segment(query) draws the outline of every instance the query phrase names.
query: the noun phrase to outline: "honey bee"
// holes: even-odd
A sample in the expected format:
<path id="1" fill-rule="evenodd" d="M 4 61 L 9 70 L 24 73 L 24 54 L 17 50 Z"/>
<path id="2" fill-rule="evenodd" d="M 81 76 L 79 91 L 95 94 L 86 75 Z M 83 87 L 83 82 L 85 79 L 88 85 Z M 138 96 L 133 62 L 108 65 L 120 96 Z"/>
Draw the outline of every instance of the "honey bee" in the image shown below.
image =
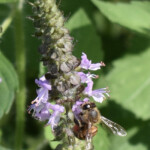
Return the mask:
<path id="1" fill-rule="evenodd" d="M 100 123 L 104 125 L 109 128 L 112 132 L 114 134 L 121 136 L 126 136 L 127 134 L 124 128 L 119 125 L 116 123 L 108 119 L 101 115 L 95 104 L 96 103 L 89 102 L 83 102 L 80 107 L 81 107 L 81 111 L 74 119 L 75 125 L 73 129 L 74 135 L 78 138 L 82 140 L 85 140 L 87 135 L 90 135 L 91 137 L 95 136 L 98 130 L 98 128 L 94 125 Z"/>

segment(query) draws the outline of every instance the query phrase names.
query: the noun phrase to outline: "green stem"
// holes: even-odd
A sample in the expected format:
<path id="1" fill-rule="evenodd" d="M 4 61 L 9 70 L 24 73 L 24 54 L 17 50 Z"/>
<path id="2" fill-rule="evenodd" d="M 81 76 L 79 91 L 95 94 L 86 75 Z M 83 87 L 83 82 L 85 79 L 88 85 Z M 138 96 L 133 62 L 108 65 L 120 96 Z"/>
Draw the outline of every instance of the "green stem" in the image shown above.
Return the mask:
<path id="1" fill-rule="evenodd" d="M 20 1 L 18 6 L 15 8 L 14 23 L 14 32 L 16 55 L 16 68 L 19 79 L 19 87 L 18 91 L 16 95 L 16 124 L 15 141 L 15 150 L 21 150 L 22 148 L 24 132 L 25 116 L 25 111 L 26 93 L 26 87 L 25 83 L 26 75 L 25 77 L 26 71 L 25 72 L 26 57 L 25 42 L 24 35 L 23 18 L 22 6 L 23 2 L 21 1 Z"/>

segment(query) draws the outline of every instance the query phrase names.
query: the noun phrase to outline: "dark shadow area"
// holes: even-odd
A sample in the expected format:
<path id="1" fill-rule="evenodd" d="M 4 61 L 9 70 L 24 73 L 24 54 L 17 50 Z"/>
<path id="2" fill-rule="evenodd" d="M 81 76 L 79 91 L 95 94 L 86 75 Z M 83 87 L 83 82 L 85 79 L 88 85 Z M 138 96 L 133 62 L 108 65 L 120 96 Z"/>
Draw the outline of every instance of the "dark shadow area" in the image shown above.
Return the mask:
<path id="1" fill-rule="evenodd" d="M 8 60 L 14 64 L 15 60 L 15 56 L 14 49 L 15 51 L 14 46 L 14 36 L 13 27 L 11 26 L 10 25 L 6 32 L 4 33 L 2 38 L 0 40 L 0 49 L 5 56 L 7 59 L 8 57 Z"/>
<path id="2" fill-rule="evenodd" d="M 38 53 L 38 49 L 41 43 L 41 41 L 37 39 L 38 38 L 32 36 L 35 32 L 35 27 L 34 29 L 33 21 L 32 21 L 26 18 L 32 15 L 33 14 L 32 11 L 32 7 L 29 5 L 25 5 L 24 10 L 25 8 L 25 18 L 23 18 L 25 31 L 25 35 L 26 49 L 26 78 L 27 78 L 29 83 L 27 83 L 27 85 L 28 87 L 34 84 L 29 82 L 31 79 L 33 83 L 35 79 L 35 76 L 37 79 L 38 75 L 39 69 L 39 64 L 41 56 L 39 52 Z"/>
<path id="3" fill-rule="evenodd" d="M 144 31 L 145 35 L 149 37 L 150 39 L 150 25 L 149 28 L 142 28 Z M 148 11 L 149 11 L 149 10 L 148 9 Z"/>
<path id="4" fill-rule="evenodd" d="M 117 36 L 111 36 L 107 34 L 103 33 L 104 34 L 99 33 L 101 37 L 103 45 L 102 46 L 105 52 L 104 62 L 108 65 L 114 60 L 121 57 L 122 56 L 126 53 L 127 45 L 125 43 L 128 37 L 128 34 L 124 33 L 122 33 Z"/>
<path id="5" fill-rule="evenodd" d="M 129 38 L 127 41 L 128 49 L 127 48 L 127 53 L 136 54 L 142 53 L 143 51 L 147 50 L 148 47 L 149 49 L 150 43 L 150 37 L 146 36 L 143 34 L 144 35 L 140 34 L 135 34 L 130 37 Z"/>
<path id="6" fill-rule="evenodd" d="M 142 119 L 136 117 L 135 114 L 128 110 L 123 108 L 122 106 L 118 104 L 113 101 L 109 101 L 107 106 L 104 107 L 100 109 L 101 114 L 105 117 L 119 124 L 125 128 L 127 130 L 134 127 L 138 127 L 138 129 L 139 129 L 137 133 L 129 139 L 129 142 L 134 145 L 137 144 L 141 143 L 145 145 L 150 149 L 150 139 L 149 141 L 150 133 L 150 120 L 143 121 Z"/>
<path id="7" fill-rule="evenodd" d="M 107 65 L 108 66 L 104 68 L 104 73 L 107 74 L 113 67 L 112 62 L 117 59 L 122 59 L 120 58 L 127 54 L 136 55 L 138 55 L 146 50 L 147 50 L 150 45 L 150 38 L 143 35 L 138 34 L 134 34 L 130 32 L 122 32 L 124 33 L 120 33 L 119 36 L 115 37 L 107 36 L 108 35 L 103 35 L 101 36 L 102 42 L 102 47 L 105 53 L 104 61 Z"/>
<path id="8" fill-rule="evenodd" d="M 87 0 L 75 0 L 70 3 L 70 0 L 66 0 L 62 1 L 63 0 L 57 0 L 57 3 L 60 3 L 60 9 L 63 10 L 64 14 L 70 18 L 70 16 L 72 16 L 79 8 L 83 8 L 83 9 L 87 10 L 87 14 L 92 17 L 92 14 L 95 9 L 97 9 L 93 4 L 91 1 Z"/>
<path id="9" fill-rule="evenodd" d="M 71 34 L 74 38 L 74 41 L 78 40 L 77 41 L 75 44 L 73 54 L 79 58 L 81 58 L 82 52 L 85 52 L 87 55 L 89 59 L 94 60 L 94 62 L 100 62 L 102 59 L 103 51 L 102 53 L 101 43 L 101 39 L 97 36 L 96 32 L 93 27 L 92 25 L 88 25 L 77 29 L 74 29 L 71 33 Z"/>
<path id="10" fill-rule="evenodd" d="M 120 105 L 111 100 L 110 99 L 107 106 L 100 109 L 101 114 L 105 117 L 119 124 L 125 128 L 125 129 L 129 129 L 135 126 L 138 126 L 143 123 L 142 119 L 137 118 L 135 115 L 135 114 L 130 111 L 125 109 Z"/>
<path id="11" fill-rule="evenodd" d="M 140 126 L 139 127 L 139 131 L 131 138 L 130 138 L 129 142 L 133 144 L 134 145 L 140 143 L 145 144 L 148 148 L 148 150 L 150 149 L 150 129 L 149 131 L 150 127 L 150 120 L 146 120 L 148 121 L 143 121 L 142 125 Z"/>

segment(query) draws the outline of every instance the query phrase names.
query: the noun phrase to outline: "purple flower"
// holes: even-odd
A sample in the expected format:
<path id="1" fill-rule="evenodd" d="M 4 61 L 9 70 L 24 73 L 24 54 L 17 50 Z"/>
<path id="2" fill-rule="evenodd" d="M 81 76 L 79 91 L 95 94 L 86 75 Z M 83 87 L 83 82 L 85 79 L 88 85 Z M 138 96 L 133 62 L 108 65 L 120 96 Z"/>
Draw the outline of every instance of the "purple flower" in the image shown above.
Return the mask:
<path id="1" fill-rule="evenodd" d="M 83 93 L 89 96 L 92 96 L 95 101 L 102 103 L 103 101 L 106 97 L 106 95 L 109 96 L 107 88 L 103 88 L 95 90 L 91 90 L 93 89 L 93 83 L 92 78 L 98 78 L 98 77 L 97 75 L 88 73 L 86 74 L 82 72 L 77 73 L 79 74 L 81 79 L 81 83 L 86 83 L 87 85 L 84 90 Z"/>
<path id="2" fill-rule="evenodd" d="M 33 109 L 32 115 L 34 118 L 39 120 L 42 121 L 48 120 L 48 121 L 47 125 L 51 125 L 52 130 L 58 125 L 61 115 L 61 113 L 65 112 L 64 111 L 64 107 L 57 104 L 52 104 L 48 102 L 46 103 L 40 103 L 40 105 L 37 105 L 37 103 L 35 103 L 31 105 L 30 106 L 28 109 L 28 111 L 30 114 Z M 50 109 L 54 111 L 51 113 L 50 114 Z"/>
<path id="3" fill-rule="evenodd" d="M 83 92 L 84 92 L 84 94 L 91 96 L 93 87 L 93 81 L 91 80 L 92 81 L 88 82 L 86 87 L 85 88 Z"/>
<path id="4" fill-rule="evenodd" d="M 91 78 L 98 78 L 98 75 L 88 73 L 86 74 L 82 72 L 78 72 L 79 77 L 80 75 L 81 83 L 86 83 L 91 82 Z"/>
<path id="5" fill-rule="evenodd" d="M 74 113 L 76 111 L 79 106 L 84 102 L 82 101 L 78 100 L 80 101 L 75 101 L 77 102 L 73 105 L 72 110 Z"/>
<path id="6" fill-rule="evenodd" d="M 59 124 L 61 114 L 64 112 L 64 107 L 57 104 L 53 104 L 55 105 L 49 103 L 49 108 L 53 110 L 53 112 L 49 119 L 48 123 L 47 124 L 47 125 L 51 125 L 52 131 L 56 126 L 57 128 L 58 122 Z"/>
<path id="7" fill-rule="evenodd" d="M 96 70 L 100 69 L 101 66 L 105 66 L 105 64 L 103 62 L 99 63 L 94 63 L 92 64 L 91 60 L 88 60 L 87 55 L 84 53 L 83 52 L 81 58 L 82 58 L 80 66 L 81 66 L 81 68 L 88 70 Z"/>
<path id="8" fill-rule="evenodd" d="M 28 107 L 28 111 L 30 114 L 33 109 L 32 116 L 36 119 L 42 121 L 48 120 L 51 115 L 48 107 L 48 103 L 41 103 L 41 104 L 37 106 L 35 102 L 34 104 L 30 105 L 29 109 Z"/>
<path id="9" fill-rule="evenodd" d="M 51 90 L 51 86 L 48 80 L 46 80 L 45 76 L 43 76 L 39 79 L 41 80 L 37 80 L 36 78 L 35 83 L 40 87 L 37 91 L 37 95 L 38 95 L 36 99 L 33 101 L 32 102 L 32 103 L 36 102 L 38 106 L 42 101 L 42 103 L 46 103 L 48 99 L 48 91 Z"/>
<path id="10" fill-rule="evenodd" d="M 108 92 L 109 92 L 107 88 L 100 88 L 102 89 L 93 90 L 91 95 L 96 102 L 98 102 L 102 103 L 106 98 L 106 96 L 109 96 Z"/>
<path id="11" fill-rule="evenodd" d="M 1 84 L 2 80 L 0 77 L 0 82 Z"/>
<path id="12" fill-rule="evenodd" d="M 41 80 L 35 79 L 35 83 L 40 87 L 50 90 L 51 90 L 51 86 L 48 80 L 46 80 L 45 76 L 43 76 L 39 79 Z"/>
<path id="13" fill-rule="evenodd" d="M 97 75 L 88 73 L 86 74 L 82 72 L 78 72 L 78 74 L 79 74 L 81 79 L 81 83 L 86 83 L 87 85 L 87 86 L 84 90 L 84 94 L 86 94 L 90 96 L 92 94 L 93 82 L 91 78 L 98 78 L 98 76 Z"/>

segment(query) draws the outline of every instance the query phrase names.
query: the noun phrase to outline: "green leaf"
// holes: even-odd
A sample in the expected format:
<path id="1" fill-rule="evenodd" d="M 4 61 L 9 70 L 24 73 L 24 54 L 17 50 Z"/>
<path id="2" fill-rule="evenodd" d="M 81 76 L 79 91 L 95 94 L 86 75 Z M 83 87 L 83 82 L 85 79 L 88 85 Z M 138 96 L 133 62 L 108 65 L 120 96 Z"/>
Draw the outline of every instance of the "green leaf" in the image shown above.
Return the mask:
<path id="1" fill-rule="evenodd" d="M 0 3 L 13 3 L 19 1 L 17 0 L 0 0 Z"/>
<path id="2" fill-rule="evenodd" d="M 105 130 L 100 126 L 98 126 L 98 131 L 96 135 L 93 139 L 93 143 L 94 147 L 95 150 L 109 150 L 110 146 L 110 142 L 107 134 Z"/>
<path id="3" fill-rule="evenodd" d="M 77 40 L 77 42 L 75 44 L 74 50 L 74 54 L 80 58 L 83 51 L 84 52 L 88 55 L 89 60 L 90 59 L 96 61 L 101 61 L 103 56 L 103 54 L 101 46 L 101 40 L 99 36 L 97 34 L 94 27 L 91 22 L 90 20 L 83 9 L 80 9 L 71 17 L 66 26 L 71 30 L 71 35 L 74 37 L 75 41 Z"/>
<path id="4" fill-rule="evenodd" d="M 0 146 L 0 150 L 12 150 L 7 148 L 6 148 L 2 146 Z"/>
<path id="5" fill-rule="evenodd" d="M 12 21 L 13 17 L 13 15 L 11 13 L 3 22 L 0 27 L 0 39 L 2 36 L 8 28 L 10 25 Z"/>
<path id="6" fill-rule="evenodd" d="M 14 99 L 15 92 L 17 88 L 18 84 L 18 79 L 15 71 L 13 67 L 10 62 L 6 59 L 4 55 L 0 52 L 0 77 L 2 80 L 0 84 L 0 119 L 5 113 L 6 115 L 9 111 Z"/>
<path id="7" fill-rule="evenodd" d="M 143 133 L 139 135 L 139 132 L 138 127 L 135 127 L 133 128 L 128 131 L 128 135 L 125 137 L 113 136 L 111 140 L 112 141 L 111 146 L 111 150 L 148 150 L 149 148 L 148 149 L 144 142 L 142 141 L 146 141 L 148 142 L 147 144 L 149 143 L 147 138 L 150 136 L 146 136 L 146 135 L 143 131 Z"/>
<path id="8" fill-rule="evenodd" d="M 115 61 L 114 61 L 112 65 L 113 67 L 106 77 L 106 80 L 108 84 L 110 91 L 110 98 L 122 106 L 127 110 L 133 113 L 139 118 L 145 119 L 149 119 L 150 117 L 149 109 L 150 101 L 150 93 L 149 95 L 150 87 L 150 71 L 149 67 L 150 57 L 150 39 L 146 41 L 147 40 L 142 37 L 140 38 L 136 36 L 130 48 L 132 50 L 128 51 L 132 54 L 128 54 L 121 58 Z M 137 55 L 133 55 L 133 53 L 134 52 L 138 53 Z M 99 82 L 97 85 L 101 82 L 97 81 Z"/>
<path id="9" fill-rule="evenodd" d="M 149 35 L 150 31 L 150 2 L 146 1 L 141 1 L 143 2 L 137 1 L 133 1 L 129 3 L 117 3 L 105 2 L 96 0 L 92 0 L 92 1 L 95 5 L 108 19 L 114 23 L 116 23 L 129 29 L 136 31 L 140 33 L 143 33 Z"/>
<path id="10" fill-rule="evenodd" d="M 50 127 L 51 126 L 46 126 L 44 129 L 44 133 L 45 137 L 49 142 L 50 145 L 52 149 L 55 149 L 58 144 L 59 144 L 61 143 L 57 141 L 53 141 L 55 138 L 55 136 L 54 136 Z"/>

